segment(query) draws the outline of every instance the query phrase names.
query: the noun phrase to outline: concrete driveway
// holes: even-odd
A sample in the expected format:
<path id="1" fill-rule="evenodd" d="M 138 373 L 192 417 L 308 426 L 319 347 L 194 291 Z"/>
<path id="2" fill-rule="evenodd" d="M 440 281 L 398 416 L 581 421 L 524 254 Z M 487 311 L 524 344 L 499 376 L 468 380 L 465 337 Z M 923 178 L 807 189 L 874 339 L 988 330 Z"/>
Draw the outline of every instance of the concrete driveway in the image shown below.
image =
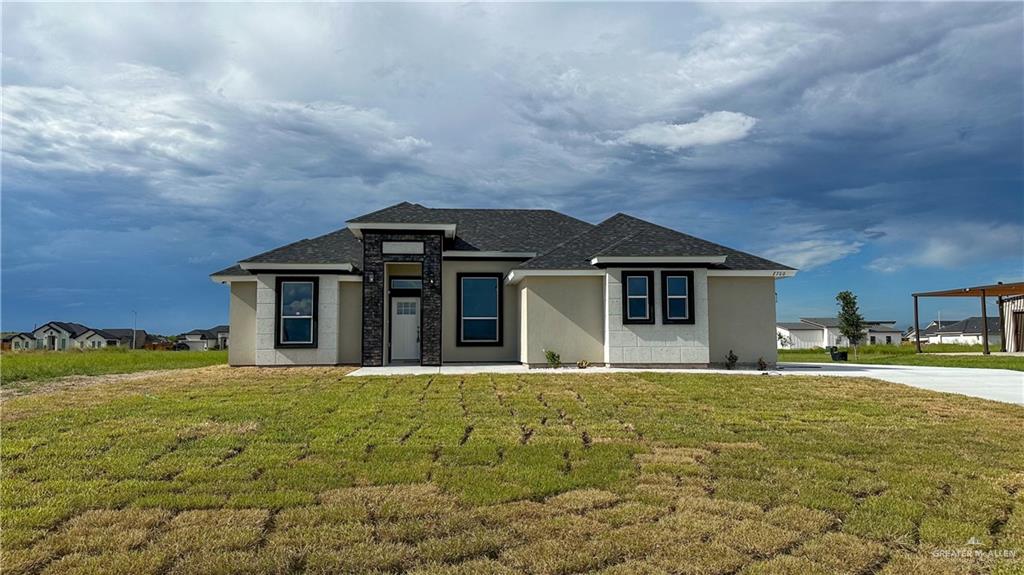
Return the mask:
<path id="1" fill-rule="evenodd" d="M 1024 405 L 1024 372 L 996 369 L 823 363 L 780 363 L 777 370 L 770 371 L 771 375 L 806 375 L 860 377 L 868 377 L 933 391 L 953 393 L 997 401 Z M 351 372 L 348 376 L 380 376 L 442 374 L 452 375 L 484 373 L 606 373 L 652 371 L 663 372 L 698 373 L 758 374 L 762 372 L 748 370 L 694 369 L 679 370 L 663 369 L 636 369 L 593 367 L 582 371 L 570 368 L 554 369 L 530 369 L 518 364 L 457 364 L 438 367 L 406 366 L 364 367 Z"/>
<path id="2" fill-rule="evenodd" d="M 934 391 L 959 394 L 997 401 L 1024 405 L 1024 372 L 998 369 L 853 364 L 819 363 L 779 363 L 779 373 L 791 374 L 868 377 Z"/>

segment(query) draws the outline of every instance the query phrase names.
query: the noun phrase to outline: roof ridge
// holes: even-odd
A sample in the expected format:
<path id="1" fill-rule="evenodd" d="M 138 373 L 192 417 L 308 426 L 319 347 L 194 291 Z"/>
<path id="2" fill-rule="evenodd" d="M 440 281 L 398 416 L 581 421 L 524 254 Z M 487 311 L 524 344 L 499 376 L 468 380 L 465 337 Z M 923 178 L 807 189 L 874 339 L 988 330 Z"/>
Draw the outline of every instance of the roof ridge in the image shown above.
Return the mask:
<path id="1" fill-rule="evenodd" d="M 591 228 L 568 238 L 549 249 L 536 255 L 532 258 L 523 262 L 523 266 L 532 261 L 536 260 L 554 252 L 563 247 L 570 242 L 597 231 L 599 228 L 610 220 L 616 216 L 611 216 L 602 221 L 597 224 L 590 224 Z M 618 215 L 625 215 L 623 214 L 615 214 Z"/>

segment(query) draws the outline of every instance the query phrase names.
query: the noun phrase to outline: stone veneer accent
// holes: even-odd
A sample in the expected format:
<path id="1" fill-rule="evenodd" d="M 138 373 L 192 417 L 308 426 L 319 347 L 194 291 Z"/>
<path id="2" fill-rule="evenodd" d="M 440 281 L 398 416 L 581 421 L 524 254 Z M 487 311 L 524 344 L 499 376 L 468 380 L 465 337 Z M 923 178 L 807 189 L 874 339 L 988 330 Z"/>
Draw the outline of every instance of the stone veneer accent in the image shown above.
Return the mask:
<path id="1" fill-rule="evenodd" d="M 662 324 L 661 273 L 680 270 L 653 268 L 630 268 L 645 271 L 654 269 L 654 308 L 656 320 L 654 324 L 622 324 L 622 299 L 621 268 L 607 269 L 606 278 L 606 306 L 607 318 L 605 344 L 605 362 L 612 365 L 654 364 L 661 366 L 706 366 L 709 362 L 709 338 L 707 273 L 705 269 L 691 269 L 695 276 L 691 295 L 695 297 L 695 324 Z"/>
<path id="2" fill-rule="evenodd" d="M 385 285 L 384 264 L 398 262 L 421 263 L 423 285 L 421 293 L 421 365 L 441 365 L 442 287 L 441 267 L 442 263 L 443 235 L 439 233 L 415 233 L 363 230 L 363 326 L 362 365 L 367 366 L 382 366 L 385 360 L 384 349 Z M 424 254 L 383 254 L 382 245 L 384 241 L 422 241 L 424 245 Z"/>
<path id="3" fill-rule="evenodd" d="M 319 277 L 317 336 L 317 348 L 275 348 L 276 296 L 276 274 L 260 274 L 256 276 L 256 333 L 255 360 L 257 365 L 333 365 L 339 363 L 337 341 L 339 330 L 339 275 L 293 273 L 284 275 Z"/>

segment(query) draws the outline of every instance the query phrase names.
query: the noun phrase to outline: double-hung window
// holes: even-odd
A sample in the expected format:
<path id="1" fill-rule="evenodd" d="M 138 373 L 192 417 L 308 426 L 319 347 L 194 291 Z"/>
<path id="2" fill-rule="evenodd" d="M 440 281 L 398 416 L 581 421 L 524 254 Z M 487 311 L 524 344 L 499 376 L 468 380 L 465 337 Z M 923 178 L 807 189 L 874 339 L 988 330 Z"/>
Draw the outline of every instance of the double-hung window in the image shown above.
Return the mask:
<path id="1" fill-rule="evenodd" d="M 654 274 L 650 271 L 623 271 L 622 275 L 623 293 L 623 324 L 649 324 L 654 323 L 654 302 L 653 284 Z"/>
<path id="2" fill-rule="evenodd" d="M 295 278 L 278 277 L 277 282 L 276 347 L 316 347 L 317 331 L 316 327 L 317 315 L 318 278 L 301 277 Z"/>
<path id="3" fill-rule="evenodd" d="M 694 324 L 694 304 L 692 291 L 693 279 L 693 271 L 662 271 L 662 324 Z"/>
<path id="4" fill-rule="evenodd" d="M 479 345 L 502 346 L 502 274 L 483 274 L 461 273 L 457 275 L 458 344 L 464 346 Z"/>

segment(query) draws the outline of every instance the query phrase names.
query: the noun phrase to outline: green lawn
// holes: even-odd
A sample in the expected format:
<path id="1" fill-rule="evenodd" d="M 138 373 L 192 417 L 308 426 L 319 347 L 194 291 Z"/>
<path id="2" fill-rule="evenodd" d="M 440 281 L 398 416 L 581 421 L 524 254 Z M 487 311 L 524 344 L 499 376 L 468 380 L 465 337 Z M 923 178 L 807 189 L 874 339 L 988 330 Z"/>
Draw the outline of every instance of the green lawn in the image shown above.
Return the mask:
<path id="1" fill-rule="evenodd" d="M 1024 357 L 1004 356 L 981 356 L 982 345 L 973 346 L 950 344 L 931 344 L 923 348 L 924 353 L 918 355 L 913 345 L 890 346 L 886 345 L 873 345 L 860 346 L 856 358 L 852 349 L 849 350 L 849 362 L 868 364 L 891 365 L 911 365 L 949 367 L 997 368 L 1024 371 Z M 817 362 L 831 363 L 830 357 L 826 351 L 820 348 L 801 350 L 779 350 L 779 362 Z M 954 353 L 965 352 L 976 353 L 980 355 L 961 356 L 939 355 L 941 353 Z"/>
<path id="2" fill-rule="evenodd" d="M 0 358 L 0 379 L 5 387 L 24 382 L 34 382 L 72 375 L 93 375 L 136 372 L 150 370 L 200 367 L 227 363 L 227 351 L 183 351 L 179 352 L 165 351 L 130 350 L 119 348 L 97 350 L 56 352 L 33 351 L 29 352 L 4 352 Z"/>
<path id="3" fill-rule="evenodd" d="M 793 573 L 1022 573 L 1024 559 L 1024 408 L 861 379 L 679 374 L 558 374 L 345 379 L 339 368 L 269 369 L 215 367 L 126 382 L 93 385 L 8 399 L 2 408 L 2 562 L 5 573 L 618 573 L 784 574 Z"/>

